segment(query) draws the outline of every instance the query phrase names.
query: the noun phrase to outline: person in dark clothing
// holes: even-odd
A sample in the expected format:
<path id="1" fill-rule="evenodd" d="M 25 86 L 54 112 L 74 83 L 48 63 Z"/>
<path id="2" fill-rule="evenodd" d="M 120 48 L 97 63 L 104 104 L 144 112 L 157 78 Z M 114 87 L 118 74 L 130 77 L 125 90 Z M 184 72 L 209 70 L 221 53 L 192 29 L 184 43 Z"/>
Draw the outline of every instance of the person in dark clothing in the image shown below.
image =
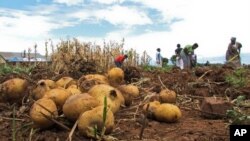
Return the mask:
<path id="1" fill-rule="evenodd" d="M 183 61 L 180 55 L 180 54 L 182 50 L 181 45 L 179 44 L 177 44 L 177 49 L 175 50 L 176 62 L 176 66 L 180 68 L 181 69 L 185 68 L 184 67 Z"/>
<path id="2" fill-rule="evenodd" d="M 128 57 L 127 55 L 120 55 L 115 58 L 115 63 L 116 67 L 119 67 L 119 69 L 122 65 L 125 59 L 129 58 Z"/>
<path id="3" fill-rule="evenodd" d="M 176 48 L 175 53 L 176 55 L 180 55 L 180 53 L 182 49 L 180 44 L 177 44 L 177 50 Z"/>

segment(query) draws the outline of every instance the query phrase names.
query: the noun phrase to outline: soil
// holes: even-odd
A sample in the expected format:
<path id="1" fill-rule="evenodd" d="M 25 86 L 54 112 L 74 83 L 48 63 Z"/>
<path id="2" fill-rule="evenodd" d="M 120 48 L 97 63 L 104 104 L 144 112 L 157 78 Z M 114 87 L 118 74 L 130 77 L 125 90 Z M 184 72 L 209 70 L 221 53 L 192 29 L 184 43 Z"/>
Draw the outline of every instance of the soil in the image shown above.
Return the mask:
<path id="1" fill-rule="evenodd" d="M 133 141 L 140 140 L 140 133 L 144 127 L 142 139 L 146 141 L 229 141 L 229 136 L 228 121 L 226 118 L 222 119 L 207 119 L 203 117 L 201 111 L 197 110 L 203 98 L 209 96 L 223 97 L 227 96 L 234 98 L 240 94 L 245 94 L 249 97 L 249 85 L 245 87 L 236 89 L 229 85 L 225 80 L 225 76 L 233 72 L 233 69 L 229 67 L 221 67 L 212 66 L 208 67 L 199 67 L 193 70 L 186 71 L 174 68 L 168 72 L 162 72 L 158 70 L 147 72 L 141 70 L 141 69 L 132 67 L 125 72 L 125 74 L 130 76 L 125 76 L 127 82 L 132 82 L 140 87 L 140 97 L 134 99 L 131 106 L 122 108 L 115 116 L 116 118 L 114 130 L 109 136 L 121 140 L 129 140 Z M 29 140 L 34 141 L 62 141 L 66 140 L 70 132 L 58 126 L 57 126 L 44 130 L 33 129 L 31 123 L 28 112 L 32 102 L 26 97 L 21 104 L 8 103 L 0 100 L 0 140 L 5 141 L 12 140 L 25 141 Z M 142 112 L 142 106 L 147 101 L 147 97 L 150 100 L 160 92 L 160 90 L 165 88 L 165 87 L 176 92 L 178 96 L 177 104 L 180 108 L 182 112 L 182 116 L 178 123 L 168 123 L 158 122 L 151 119 L 147 119 Z M 15 74 L 0 76 L 0 83 L 14 77 L 20 77 L 29 80 L 30 84 L 29 90 L 33 88 L 38 80 L 48 78 L 55 80 L 67 74 L 56 74 L 45 69 L 35 69 L 30 77 L 28 74 L 19 75 Z M 73 141 L 91 140 L 81 136 L 76 129 L 73 136 Z M 62 118 L 57 120 L 72 129 L 74 123 L 72 123 Z M 69 75 L 76 77 L 71 71 Z M 78 71 L 76 74 L 80 76 Z M 28 95 L 30 91 L 27 92 Z"/>

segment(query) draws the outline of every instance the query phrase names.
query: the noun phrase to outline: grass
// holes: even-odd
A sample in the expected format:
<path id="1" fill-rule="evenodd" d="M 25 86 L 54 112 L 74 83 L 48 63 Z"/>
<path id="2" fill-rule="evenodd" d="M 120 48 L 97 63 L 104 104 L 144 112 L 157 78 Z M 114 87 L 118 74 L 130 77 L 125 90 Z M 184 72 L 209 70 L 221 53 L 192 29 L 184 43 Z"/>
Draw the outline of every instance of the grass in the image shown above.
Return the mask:
<path id="1" fill-rule="evenodd" d="M 107 98 L 105 95 L 104 100 L 103 115 L 101 131 L 99 130 L 101 132 L 98 132 L 98 128 L 97 125 L 94 126 L 92 130 L 93 130 L 94 136 L 95 139 L 100 140 L 104 138 L 105 134 L 105 129 L 106 131 L 105 124 L 106 122 L 108 109 L 106 108 L 108 108 L 107 105 Z"/>
<path id="2" fill-rule="evenodd" d="M 16 112 L 16 108 L 15 110 L 16 107 L 14 103 L 13 111 L 13 115 L 12 126 L 12 141 L 16 141 L 16 116 L 15 118 L 16 114 L 15 116 Z"/>
<path id="3" fill-rule="evenodd" d="M 161 67 L 152 66 L 148 65 L 146 65 L 142 66 L 142 67 L 144 71 L 150 71 L 148 72 L 153 71 L 169 72 L 172 68 L 173 67 L 169 65 Z"/>
<path id="4" fill-rule="evenodd" d="M 102 138 L 105 134 L 105 127 L 107 116 L 107 111 L 108 113 L 107 108 L 107 98 L 105 95 L 104 99 L 104 103 L 103 114 L 103 124 L 101 132 L 101 136 Z"/>

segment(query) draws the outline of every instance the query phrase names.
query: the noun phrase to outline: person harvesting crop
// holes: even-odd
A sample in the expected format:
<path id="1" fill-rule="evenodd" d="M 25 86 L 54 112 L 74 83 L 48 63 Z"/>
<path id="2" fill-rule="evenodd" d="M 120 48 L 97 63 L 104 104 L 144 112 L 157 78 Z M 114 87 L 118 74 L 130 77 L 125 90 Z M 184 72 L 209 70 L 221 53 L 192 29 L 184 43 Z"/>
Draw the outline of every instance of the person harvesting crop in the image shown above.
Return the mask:
<path id="1" fill-rule="evenodd" d="M 128 57 L 127 55 L 120 55 L 115 58 L 115 63 L 116 67 L 119 67 L 119 69 L 122 65 L 125 59 L 129 58 Z"/>
<path id="2" fill-rule="evenodd" d="M 182 50 L 180 54 L 181 57 L 183 61 L 184 67 L 182 68 L 186 69 L 190 69 L 196 65 L 196 54 L 195 56 L 194 51 L 197 47 L 198 49 L 198 45 L 199 44 L 195 43 L 192 45 L 186 45 Z"/>
<path id="3" fill-rule="evenodd" d="M 228 48 L 226 52 L 226 59 L 227 63 L 231 63 L 236 67 L 240 67 L 241 63 L 240 58 L 240 52 L 242 45 L 241 43 L 237 42 L 236 43 L 236 39 L 237 38 L 233 37 L 232 36 L 231 41 L 228 46 Z"/>

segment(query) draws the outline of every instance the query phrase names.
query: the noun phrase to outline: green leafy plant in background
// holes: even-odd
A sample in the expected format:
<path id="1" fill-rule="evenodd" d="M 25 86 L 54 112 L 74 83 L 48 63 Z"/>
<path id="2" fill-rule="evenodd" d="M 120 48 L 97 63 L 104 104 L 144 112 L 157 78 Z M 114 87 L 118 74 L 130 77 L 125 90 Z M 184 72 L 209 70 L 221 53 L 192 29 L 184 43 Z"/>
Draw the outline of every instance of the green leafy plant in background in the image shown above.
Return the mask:
<path id="1" fill-rule="evenodd" d="M 236 125 L 243 124 L 248 124 L 246 125 L 250 124 L 250 114 L 246 111 L 242 110 L 243 107 L 244 109 L 244 103 L 246 103 L 246 97 L 244 96 L 238 96 L 235 100 L 231 101 L 236 105 L 231 110 L 227 110 L 227 113 L 226 114 L 229 119 L 229 123 L 232 124 L 238 124 Z M 249 102 L 248 105 L 249 106 L 250 106 Z"/>
<path id="2" fill-rule="evenodd" d="M 142 70 L 147 71 L 157 71 L 155 70 L 159 71 L 164 72 L 169 72 L 172 68 L 172 66 L 168 65 L 162 67 L 158 67 L 149 65 L 145 65 L 141 67 L 144 69 Z"/>
<path id="3" fill-rule="evenodd" d="M 29 74 L 35 66 L 32 65 L 28 66 L 27 67 L 18 65 L 14 66 L 5 64 L 5 65 L 0 66 L 0 75 L 5 75 L 11 73 L 19 74 L 24 73 Z"/>
<path id="4" fill-rule="evenodd" d="M 163 68 L 168 66 L 169 59 L 167 58 L 163 58 L 162 60 L 162 64 Z"/>
<path id="5" fill-rule="evenodd" d="M 172 55 L 172 57 L 170 59 L 173 65 L 176 65 L 176 61 L 177 55 Z"/>
<path id="6" fill-rule="evenodd" d="M 234 70 L 236 71 L 232 74 L 226 76 L 226 82 L 233 86 L 233 87 L 240 88 L 238 87 L 243 87 L 247 84 L 246 73 L 246 69 L 242 68 L 238 68 L 240 69 Z"/>

